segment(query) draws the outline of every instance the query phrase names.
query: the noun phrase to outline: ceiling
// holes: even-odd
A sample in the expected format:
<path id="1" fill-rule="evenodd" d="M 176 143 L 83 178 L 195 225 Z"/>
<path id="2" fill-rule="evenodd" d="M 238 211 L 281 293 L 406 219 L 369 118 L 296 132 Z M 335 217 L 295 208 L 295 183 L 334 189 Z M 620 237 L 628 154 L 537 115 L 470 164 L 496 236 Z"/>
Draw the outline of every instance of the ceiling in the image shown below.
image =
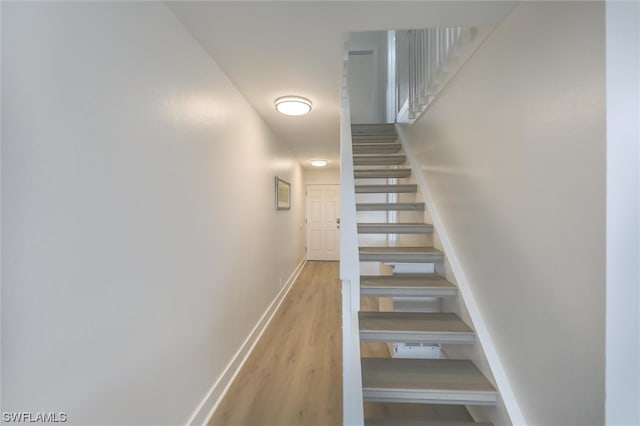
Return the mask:
<path id="1" fill-rule="evenodd" d="M 310 168 L 309 160 L 317 158 L 328 159 L 331 167 L 339 167 L 339 124 L 344 42 L 351 31 L 362 31 L 421 28 L 441 26 L 495 26 L 513 9 L 515 2 L 455 1 L 261 1 L 254 2 L 237 1 L 175 1 L 167 4 L 195 39 L 199 41 L 268 125 L 290 148 L 303 167 Z M 275 110 L 274 101 L 277 97 L 291 94 L 300 95 L 313 101 L 313 111 L 308 115 L 296 117 L 284 116 Z"/>

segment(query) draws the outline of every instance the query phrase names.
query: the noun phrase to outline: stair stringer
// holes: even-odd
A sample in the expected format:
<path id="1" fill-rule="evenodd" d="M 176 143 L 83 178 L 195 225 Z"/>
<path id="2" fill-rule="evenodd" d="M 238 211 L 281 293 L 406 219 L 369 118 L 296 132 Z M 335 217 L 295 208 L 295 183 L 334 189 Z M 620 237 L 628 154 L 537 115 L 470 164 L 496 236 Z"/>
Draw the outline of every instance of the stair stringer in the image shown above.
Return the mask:
<path id="1" fill-rule="evenodd" d="M 396 124 L 398 137 L 413 173 L 410 179 L 418 185 L 418 197 L 423 199 L 425 204 L 425 221 L 434 225 L 434 246 L 445 253 L 445 261 L 437 272 L 444 276 L 458 287 L 458 297 L 449 307 L 476 330 L 477 343 L 470 349 L 456 348 L 444 348 L 445 353 L 453 358 L 467 358 L 472 360 L 480 370 L 493 384 L 499 392 L 499 398 L 497 407 L 467 407 L 476 421 L 490 421 L 494 424 L 499 425 L 509 422 L 514 425 L 527 425 L 505 369 L 494 344 L 482 314 L 474 296 L 461 263 L 455 251 L 434 201 L 428 184 L 414 154 L 405 131 L 408 125 Z"/>

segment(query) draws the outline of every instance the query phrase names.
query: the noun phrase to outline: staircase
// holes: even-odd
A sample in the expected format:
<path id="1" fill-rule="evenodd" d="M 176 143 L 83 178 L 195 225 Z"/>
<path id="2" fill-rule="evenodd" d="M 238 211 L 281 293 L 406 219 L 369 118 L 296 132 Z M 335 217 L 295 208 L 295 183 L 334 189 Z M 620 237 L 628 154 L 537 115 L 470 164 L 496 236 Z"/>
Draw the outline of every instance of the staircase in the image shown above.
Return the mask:
<path id="1" fill-rule="evenodd" d="M 469 345 L 475 343 L 475 334 L 472 328 L 455 314 L 417 308 L 421 305 L 442 308 L 442 298 L 457 298 L 456 286 L 435 273 L 434 265 L 444 263 L 444 253 L 431 246 L 433 226 L 424 222 L 425 203 L 416 201 L 417 185 L 405 182 L 412 175 L 392 124 L 352 125 L 353 154 L 360 261 L 367 262 L 367 273 L 360 278 L 361 298 L 375 301 L 373 310 L 359 312 L 360 339 L 362 344 L 372 343 L 388 347 L 392 344 L 432 345 L 437 351 L 438 345 Z M 363 357 L 361 362 L 363 394 L 365 405 L 365 425 L 476 425 L 464 406 L 491 406 L 497 404 L 498 394 L 494 387 L 470 360 L 435 357 L 431 359 L 392 358 L 390 349 L 388 357 Z M 418 405 L 431 415 L 423 417 L 398 416 L 388 415 L 402 411 L 389 408 L 398 405 L 407 411 L 411 406 L 406 404 Z M 386 404 L 376 412 L 386 412 L 385 416 L 371 416 L 367 409 L 368 404 Z M 408 298 L 413 302 L 406 308 L 396 301 Z M 462 414 L 442 416 L 437 414 L 446 410 Z"/>

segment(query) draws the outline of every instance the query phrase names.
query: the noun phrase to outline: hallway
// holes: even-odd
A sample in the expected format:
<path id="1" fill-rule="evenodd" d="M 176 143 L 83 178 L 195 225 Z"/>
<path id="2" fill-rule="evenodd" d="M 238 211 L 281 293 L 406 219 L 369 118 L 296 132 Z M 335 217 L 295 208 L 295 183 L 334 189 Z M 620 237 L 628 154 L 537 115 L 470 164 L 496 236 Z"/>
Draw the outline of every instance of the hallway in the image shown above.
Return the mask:
<path id="1" fill-rule="evenodd" d="M 447 331 L 446 339 L 465 341 L 445 354 L 471 362 L 494 383 L 497 408 L 470 410 L 476 420 L 502 424 L 640 424 L 640 271 L 640 122 L 640 1 L 323 2 L 229 1 L 24 2 L 0 0 L 1 72 L 0 299 L 0 403 L 5 419 L 67 418 L 66 425 L 255 425 L 360 424 L 363 415 L 372 420 L 426 419 L 425 411 L 452 418 L 460 410 L 440 406 L 384 404 L 380 400 L 414 402 L 410 384 L 428 401 L 435 387 L 411 373 L 401 387 L 394 379 L 419 363 L 389 360 L 389 343 L 430 345 L 442 336 L 410 311 L 431 291 L 442 294 L 429 310 L 458 315 L 475 333 Z M 340 226 L 343 282 L 338 281 L 338 263 L 302 261 L 309 258 L 307 189 L 313 185 L 340 185 L 340 207 L 326 228 Z M 361 64 L 371 122 L 397 123 L 393 137 L 351 133 L 359 98 L 350 96 L 348 56 Z M 361 274 L 437 273 L 456 286 L 455 292 L 408 281 L 398 287 L 377 276 L 361 287 Z M 302 96 L 307 115 L 285 116 L 275 106 L 289 96 Z M 365 261 L 388 265 L 359 268 L 360 252 Z M 399 346 L 395 356 L 414 352 L 413 346 Z M 383 166 L 372 156 L 390 153 Z M 384 330 L 371 325 L 383 318 Z"/>
<path id="2" fill-rule="evenodd" d="M 210 421 L 208 425 L 338 425 L 342 423 L 342 391 L 340 301 L 340 285 L 337 262 L 308 262 L 231 386 Z"/>

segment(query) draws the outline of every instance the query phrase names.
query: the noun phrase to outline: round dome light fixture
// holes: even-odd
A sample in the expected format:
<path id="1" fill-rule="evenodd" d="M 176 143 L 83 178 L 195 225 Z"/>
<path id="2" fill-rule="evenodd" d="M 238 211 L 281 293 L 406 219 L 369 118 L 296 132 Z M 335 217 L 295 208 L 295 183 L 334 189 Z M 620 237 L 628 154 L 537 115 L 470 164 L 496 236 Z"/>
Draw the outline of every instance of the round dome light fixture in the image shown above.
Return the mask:
<path id="1" fill-rule="evenodd" d="M 278 111 L 286 115 L 297 116 L 306 114 L 311 111 L 312 105 L 311 101 L 305 98 L 298 96 L 285 96 L 275 99 L 275 106 Z"/>
<path id="2" fill-rule="evenodd" d="M 317 167 L 323 167 L 327 166 L 328 162 L 327 160 L 311 160 L 310 162 L 312 166 Z"/>

